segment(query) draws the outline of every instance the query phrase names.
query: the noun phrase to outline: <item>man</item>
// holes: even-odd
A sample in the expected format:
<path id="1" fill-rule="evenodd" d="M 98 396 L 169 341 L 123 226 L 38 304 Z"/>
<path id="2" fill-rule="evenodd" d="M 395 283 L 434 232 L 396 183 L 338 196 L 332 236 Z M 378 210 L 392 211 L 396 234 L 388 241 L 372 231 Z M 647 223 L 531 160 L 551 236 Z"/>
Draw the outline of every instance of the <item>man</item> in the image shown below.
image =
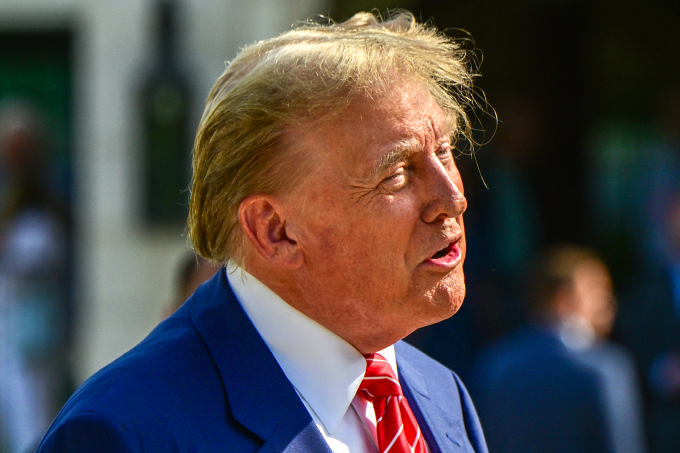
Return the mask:
<path id="1" fill-rule="evenodd" d="M 563 245 L 545 250 L 529 275 L 534 323 L 495 345 L 481 357 L 474 381 L 480 415 L 488 431 L 488 442 L 492 451 L 506 452 L 565 453 L 583 452 L 642 453 L 646 451 L 643 430 L 640 395 L 633 360 L 628 352 L 607 340 L 612 328 L 616 311 L 611 279 L 606 266 L 593 251 L 579 246 Z"/>
<path id="2" fill-rule="evenodd" d="M 458 45 L 402 13 L 381 24 L 372 14 L 362 13 L 339 25 L 309 25 L 245 48 L 220 77 L 210 94 L 195 142 L 189 228 L 190 239 L 201 256 L 227 265 L 134 349 L 90 379 L 69 401 L 42 442 L 39 452 L 125 451 L 338 452 L 487 452 L 473 404 L 456 375 L 399 340 L 416 329 L 452 316 L 461 305 L 465 290 L 462 266 L 466 250 L 462 215 L 466 208 L 463 187 L 452 153 L 457 137 L 470 132 L 463 107 L 473 76 L 466 66 L 467 54 Z"/>

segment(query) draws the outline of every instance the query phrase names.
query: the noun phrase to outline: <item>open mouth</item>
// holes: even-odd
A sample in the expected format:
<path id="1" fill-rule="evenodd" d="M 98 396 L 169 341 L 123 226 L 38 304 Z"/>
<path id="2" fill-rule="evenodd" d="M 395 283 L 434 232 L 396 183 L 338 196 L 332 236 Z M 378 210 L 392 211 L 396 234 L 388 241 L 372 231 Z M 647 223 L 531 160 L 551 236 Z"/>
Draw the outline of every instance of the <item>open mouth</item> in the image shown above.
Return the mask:
<path id="1" fill-rule="evenodd" d="M 433 255 L 432 256 L 431 258 L 434 259 L 438 259 L 443 257 L 447 255 L 449 252 L 453 244 L 449 244 L 448 246 L 440 250 Z"/>
<path id="2" fill-rule="evenodd" d="M 452 253 L 456 248 L 458 242 L 457 241 L 449 244 L 445 247 L 433 254 L 430 259 L 433 260 L 438 260 L 453 254 Z"/>
<path id="3" fill-rule="evenodd" d="M 461 256 L 461 251 L 459 247 L 459 240 L 450 243 L 445 247 L 437 251 L 429 258 L 424 262 L 439 268 L 443 268 L 449 270 L 454 267 L 459 263 Z"/>

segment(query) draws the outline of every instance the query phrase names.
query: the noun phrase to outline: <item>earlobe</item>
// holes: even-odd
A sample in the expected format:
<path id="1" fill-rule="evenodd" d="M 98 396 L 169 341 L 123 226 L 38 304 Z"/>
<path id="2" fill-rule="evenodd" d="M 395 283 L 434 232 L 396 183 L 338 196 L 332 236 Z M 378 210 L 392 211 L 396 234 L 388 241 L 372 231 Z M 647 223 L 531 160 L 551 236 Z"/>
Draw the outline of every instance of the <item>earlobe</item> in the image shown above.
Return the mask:
<path id="1" fill-rule="evenodd" d="M 250 243 L 261 257 L 272 264 L 286 268 L 297 268 L 302 262 L 302 257 L 297 242 L 287 234 L 285 217 L 283 207 L 276 198 L 266 195 L 251 195 L 242 201 L 239 207 L 239 222 Z"/>

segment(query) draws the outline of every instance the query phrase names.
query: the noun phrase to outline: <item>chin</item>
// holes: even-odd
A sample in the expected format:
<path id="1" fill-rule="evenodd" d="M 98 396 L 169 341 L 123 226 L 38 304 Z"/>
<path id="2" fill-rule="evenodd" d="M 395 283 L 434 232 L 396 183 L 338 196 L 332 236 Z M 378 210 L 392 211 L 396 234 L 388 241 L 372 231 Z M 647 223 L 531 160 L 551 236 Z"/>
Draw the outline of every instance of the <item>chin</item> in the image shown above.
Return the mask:
<path id="1" fill-rule="evenodd" d="M 444 306 L 441 305 L 437 306 L 436 310 L 431 311 L 422 318 L 423 322 L 414 330 L 416 330 L 420 328 L 439 323 L 451 317 L 459 310 L 462 305 L 462 299 L 461 301 L 457 301 L 448 305 Z"/>
<path id="2" fill-rule="evenodd" d="M 441 310 L 442 318 L 433 322 L 438 322 L 454 315 L 462 306 L 466 292 L 466 288 L 464 279 L 462 273 L 449 276 L 440 282 L 434 290 L 432 305 Z"/>

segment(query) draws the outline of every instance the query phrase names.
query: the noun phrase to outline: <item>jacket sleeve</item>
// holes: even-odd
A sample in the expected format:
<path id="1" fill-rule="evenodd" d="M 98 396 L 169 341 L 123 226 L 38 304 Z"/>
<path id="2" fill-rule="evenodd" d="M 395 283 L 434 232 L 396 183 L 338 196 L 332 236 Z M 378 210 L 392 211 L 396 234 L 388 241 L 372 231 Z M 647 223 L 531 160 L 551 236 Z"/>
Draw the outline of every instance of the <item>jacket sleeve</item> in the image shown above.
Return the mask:
<path id="1" fill-rule="evenodd" d="M 120 423 L 107 415 L 96 412 L 84 412 L 70 416 L 67 420 L 60 421 L 50 429 L 35 453 L 138 453 L 142 451 L 138 440 Z"/>

